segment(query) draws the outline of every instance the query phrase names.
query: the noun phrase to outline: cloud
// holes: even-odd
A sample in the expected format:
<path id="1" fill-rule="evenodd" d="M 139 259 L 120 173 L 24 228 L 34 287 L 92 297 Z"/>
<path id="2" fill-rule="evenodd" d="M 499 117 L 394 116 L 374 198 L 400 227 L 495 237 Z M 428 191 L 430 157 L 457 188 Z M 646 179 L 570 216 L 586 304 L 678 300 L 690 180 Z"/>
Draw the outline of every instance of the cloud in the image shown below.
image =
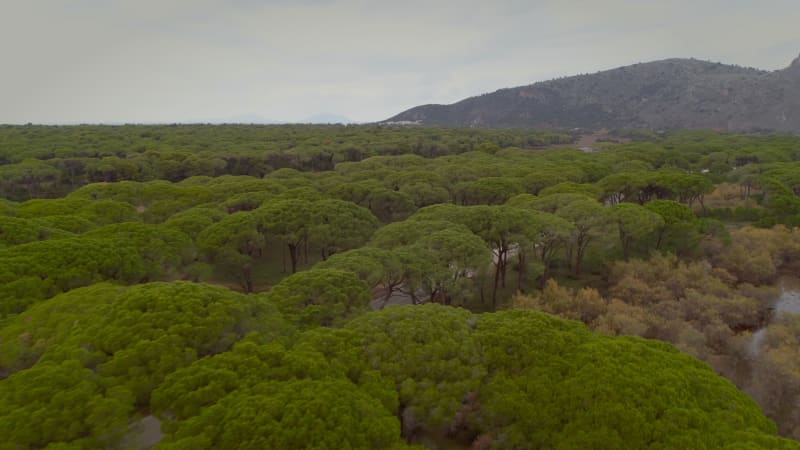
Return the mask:
<path id="1" fill-rule="evenodd" d="M 159 0 L 33 0 L 6 6 L 0 20 L 0 52 L 5 60 L 0 75 L 0 122 L 170 122 L 252 114 L 282 120 L 298 120 L 327 110 L 361 121 L 379 120 L 419 103 L 449 103 L 468 96 L 563 75 L 591 72 L 630 63 L 663 58 L 690 56 L 770 69 L 785 67 L 800 51 L 796 30 L 800 11 L 792 1 L 695 0 L 657 1 L 652 0 L 436 1 L 411 0 L 404 2 L 353 0 Z"/>

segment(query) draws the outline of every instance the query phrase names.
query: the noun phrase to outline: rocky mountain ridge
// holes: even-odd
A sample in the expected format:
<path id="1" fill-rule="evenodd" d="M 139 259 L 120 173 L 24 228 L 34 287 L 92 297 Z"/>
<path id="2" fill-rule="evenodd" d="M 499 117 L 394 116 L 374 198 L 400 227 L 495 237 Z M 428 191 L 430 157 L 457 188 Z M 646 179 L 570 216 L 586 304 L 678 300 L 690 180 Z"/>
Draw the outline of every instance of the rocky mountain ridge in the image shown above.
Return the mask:
<path id="1" fill-rule="evenodd" d="M 800 56 L 783 70 L 769 71 L 692 59 L 671 59 L 631 65 L 587 75 L 572 76 L 513 88 L 501 89 L 493 93 L 472 97 L 450 105 L 422 105 L 396 115 L 383 123 L 413 123 L 427 125 L 493 127 L 617 129 L 624 128 L 666 129 L 689 128 L 707 128 L 732 131 L 776 130 L 800 133 Z"/>

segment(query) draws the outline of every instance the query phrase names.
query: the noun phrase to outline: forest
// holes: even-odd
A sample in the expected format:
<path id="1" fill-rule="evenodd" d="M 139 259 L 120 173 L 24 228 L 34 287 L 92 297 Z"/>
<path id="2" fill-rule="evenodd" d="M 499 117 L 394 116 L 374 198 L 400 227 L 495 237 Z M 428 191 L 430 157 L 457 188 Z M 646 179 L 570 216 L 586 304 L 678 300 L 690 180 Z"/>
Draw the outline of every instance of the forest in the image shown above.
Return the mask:
<path id="1" fill-rule="evenodd" d="M 699 130 L 659 132 L 619 129 L 591 148 L 574 148 L 579 131 L 335 125 L 239 125 L 5 126 L 0 134 L 0 449 L 213 449 L 314 448 L 325 449 L 756 449 L 800 449 L 800 136 L 769 133 L 741 135 Z"/>

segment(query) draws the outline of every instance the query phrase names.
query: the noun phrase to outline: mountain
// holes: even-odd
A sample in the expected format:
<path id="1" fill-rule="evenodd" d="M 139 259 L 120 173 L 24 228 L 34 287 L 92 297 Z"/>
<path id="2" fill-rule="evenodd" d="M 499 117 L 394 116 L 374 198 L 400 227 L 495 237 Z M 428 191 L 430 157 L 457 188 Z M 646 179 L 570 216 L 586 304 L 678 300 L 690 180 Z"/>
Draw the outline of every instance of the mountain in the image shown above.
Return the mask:
<path id="1" fill-rule="evenodd" d="M 735 131 L 776 130 L 800 133 L 800 56 L 785 70 L 768 71 L 691 59 L 670 59 L 627 66 L 592 74 L 567 77 L 498 91 L 466 99 L 451 105 L 423 105 L 408 110 L 388 119 L 383 123 L 415 123 L 427 125 L 490 127 L 575 128 L 598 129 L 643 128 L 652 129 L 707 128 Z"/>

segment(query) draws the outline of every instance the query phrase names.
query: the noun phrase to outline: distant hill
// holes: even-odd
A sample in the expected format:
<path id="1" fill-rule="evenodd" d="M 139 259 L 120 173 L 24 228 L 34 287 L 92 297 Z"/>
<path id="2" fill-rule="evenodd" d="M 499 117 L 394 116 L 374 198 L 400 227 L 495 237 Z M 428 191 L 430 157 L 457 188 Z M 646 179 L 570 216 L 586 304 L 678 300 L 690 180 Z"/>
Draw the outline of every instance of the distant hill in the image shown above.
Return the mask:
<path id="1" fill-rule="evenodd" d="M 247 113 L 220 118 L 188 121 L 187 123 L 202 123 L 225 124 L 265 124 L 269 125 L 298 123 L 307 124 L 349 124 L 356 122 L 344 116 L 331 113 L 322 113 L 307 117 L 301 120 L 276 120 L 264 117 L 255 113 Z"/>
<path id="2" fill-rule="evenodd" d="M 262 125 L 267 124 L 278 124 L 283 122 L 264 117 L 256 113 L 245 113 L 243 114 L 231 115 L 231 116 L 215 118 L 199 120 L 190 120 L 185 123 L 200 123 L 223 124 L 258 124 Z"/>
<path id="3" fill-rule="evenodd" d="M 341 115 L 330 113 L 320 113 L 307 118 L 301 121 L 301 123 L 324 124 L 348 124 L 355 122 L 347 117 Z"/>
<path id="4" fill-rule="evenodd" d="M 436 125 L 485 127 L 582 128 L 644 128 L 653 129 L 706 128 L 735 131 L 776 130 L 800 133 L 800 56 L 789 67 L 773 72 L 691 59 L 670 59 L 627 66 L 588 75 L 581 75 L 541 82 L 469 98 L 451 105 L 423 105 L 405 111 L 383 122 L 414 123 Z"/>

